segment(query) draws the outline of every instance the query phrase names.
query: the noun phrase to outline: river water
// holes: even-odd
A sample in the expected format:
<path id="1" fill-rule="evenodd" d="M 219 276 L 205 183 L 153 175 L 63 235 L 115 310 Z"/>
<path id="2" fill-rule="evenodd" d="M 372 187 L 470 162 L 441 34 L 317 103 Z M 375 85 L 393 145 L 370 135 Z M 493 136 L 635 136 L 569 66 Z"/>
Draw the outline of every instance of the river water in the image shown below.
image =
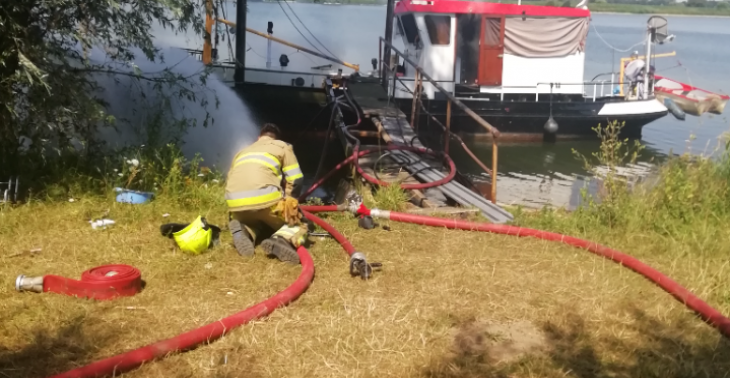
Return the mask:
<path id="1" fill-rule="evenodd" d="M 248 14 L 248 27 L 262 31 L 266 30 L 268 21 L 274 22 L 274 36 L 308 47 L 310 42 L 317 43 L 299 22 L 297 18 L 336 56 L 346 61 L 359 64 L 365 72 L 371 67 L 370 60 L 378 57 L 378 37 L 384 33 L 386 6 L 323 5 L 294 3 L 268 3 L 250 2 Z M 504 203 L 517 203 L 529 206 L 555 205 L 568 206 L 575 203 L 583 178 L 587 173 L 572 151 L 576 150 L 586 156 L 598 150 L 598 141 L 569 141 L 553 144 L 527 144 L 501 145 L 499 152 L 498 201 Z M 730 36 L 730 18 L 668 16 L 669 33 L 677 35 L 673 42 L 657 47 L 657 53 L 676 51 L 678 56 L 656 59 L 657 73 L 711 91 L 722 93 L 730 93 L 730 48 L 725 44 Z M 686 121 L 678 121 L 670 115 L 645 126 L 641 142 L 646 146 L 636 170 L 637 174 L 642 174 L 671 153 L 711 153 L 718 146 L 718 139 L 730 126 L 727 116 L 705 115 L 701 117 L 687 116 Z M 649 15 L 594 14 L 587 42 L 585 79 L 589 80 L 601 73 L 618 71 L 619 59 L 634 50 L 645 51 L 643 45 L 630 48 L 643 40 L 645 27 Z M 274 65 L 283 52 L 289 56 L 291 69 L 304 69 L 329 62 L 298 52 L 291 48 L 273 44 Z M 249 33 L 246 65 L 250 67 L 265 67 L 266 41 Z M 454 146 L 450 149 L 461 171 L 475 176 L 480 174 L 478 167 Z M 185 40 L 162 33 L 156 36 L 163 44 L 201 48 L 202 41 L 192 38 Z M 487 163 L 491 158 L 491 145 L 474 143 L 469 146 Z M 229 19 L 235 20 L 235 6 L 229 2 L 226 12 Z M 220 44 L 222 60 L 227 58 L 227 41 Z M 317 167 L 303 167 L 308 171 Z"/>

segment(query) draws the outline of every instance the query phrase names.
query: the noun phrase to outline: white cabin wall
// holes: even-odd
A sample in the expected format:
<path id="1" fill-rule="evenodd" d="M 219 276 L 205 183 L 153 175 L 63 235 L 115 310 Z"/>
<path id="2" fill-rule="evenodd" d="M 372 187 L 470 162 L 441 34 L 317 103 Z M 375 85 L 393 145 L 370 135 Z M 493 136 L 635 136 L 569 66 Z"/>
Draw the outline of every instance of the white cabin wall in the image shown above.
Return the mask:
<path id="1" fill-rule="evenodd" d="M 538 93 L 550 93 L 550 83 L 562 83 L 561 87 L 553 87 L 553 93 L 568 94 L 583 94 L 584 68 L 585 56 L 583 52 L 578 52 L 570 56 L 551 58 L 528 58 L 504 53 L 503 64 L 503 86 L 491 87 L 481 86 L 480 91 L 484 93 Z M 580 85 L 566 85 L 568 84 L 582 84 Z"/>
<path id="2" fill-rule="evenodd" d="M 456 19 L 454 15 L 447 15 L 451 17 L 450 42 L 448 45 L 433 45 L 430 40 L 425 22 L 425 16 L 430 14 L 424 13 L 422 14 L 415 14 L 416 23 L 423 46 L 417 55 L 410 51 L 406 51 L 410 59 L 412 59 L 434 80 L 447 91 L 453 94 L 455 88 L 454 79 L 456 31 Z M 406 76 L 401 79 L 411 92 L 415 85 L 414 81 L 415 71 L 413 67 L 401 61 L 406 67 Z M 438 90 L 434 85 L 424 80 L 423 84 L 424 92 L 424 96 L 429 99 L 433 99 Z M 396 97 L 403 98 L 412 98 L 411 94 L 401 90 L 396 90 Z M 415 46 L 411 46 L 406 50 L 415 50 Z M 435 16 L 445 16 L 445 14 L 431 14 Z M 398 84 L 397 88 L 403 89 L 402 85 Z"/>

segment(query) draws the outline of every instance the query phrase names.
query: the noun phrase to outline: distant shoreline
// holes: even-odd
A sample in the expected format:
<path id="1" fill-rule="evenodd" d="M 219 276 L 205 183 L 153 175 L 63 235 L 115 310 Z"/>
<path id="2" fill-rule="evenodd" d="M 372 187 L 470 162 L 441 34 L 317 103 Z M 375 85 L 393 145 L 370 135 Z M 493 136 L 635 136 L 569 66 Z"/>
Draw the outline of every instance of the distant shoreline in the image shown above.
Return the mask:
<path id="1" fill-rule="evenodd" d="M 730 18 L 730 9 L 698 8 L 688 7 L 677 5 L 662 6 L 658 5 L 623 4 L 601 3 L 589 4 L 589 9 L 591 13 L 600 14 L 618 14 L 645 15 L 674 16 L 712 18 Z M 387 2 L 377 2 L 365 0 L 352 0 L 348 3 L 324 4 L 321 2 L 317 3 L 311 1 L 295 1 L 298 3 L 306 4 L 329 5 L 354 5 L 385 6 Z M 521 4 L 526 5 L 543 6 L 550 2 L 552 6 L 560 6 L 562 0 L 533 1 L 523 0 Z M 518 0 L 503 0 L 503 3 L 516 4 Z M 720 14 L 713 14 L 716 12 Z"/>
<path id="2" fill-rule="evenodd" d="M 591 14 L 596 14 L 619 15 L 653 15 L 665 17 L 682 17 L 705 18 L 730 18 L 730 15 L 709 15 L 691 14 L 669 13 L 634 13 L 628 12 L 606 11 L 591 11 Z"/>

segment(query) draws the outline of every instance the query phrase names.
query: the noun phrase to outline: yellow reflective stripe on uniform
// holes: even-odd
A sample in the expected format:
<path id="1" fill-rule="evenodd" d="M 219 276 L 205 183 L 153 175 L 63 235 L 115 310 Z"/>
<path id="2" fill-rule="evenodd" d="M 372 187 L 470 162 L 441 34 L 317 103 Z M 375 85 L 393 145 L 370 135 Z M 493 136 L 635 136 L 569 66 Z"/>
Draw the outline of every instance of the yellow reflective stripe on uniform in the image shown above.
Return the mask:
<path id="1" fill-rule="evenodd" d="M 298 163 L 284 167 L 282 170 L 285 176 L 286 176 L 287 182 L 292 182 L 300 178 L 303 178 L 303 173 Z"/>
<path id="2" fill-rule="evenodd" d="M 278 236 L 283 238 L 287 240 L 291 243 L 296 247 L 302 246 L 306 240 L 305 236 L 301 235 L 295 239 L 294 236 L 301 231 L 301 228 L 297 226 L 291 227 L 285 225 L 274 233 L 274 236 Z"/>
<path id="3" fill-rule="evenodd" d="M 250 153 L 246 153 L 235 157 L 233 167 L 236 167 L 242 164 L 249 163 L 255 163 L 262 164 L 270 168 L 275 174 L 279 175 L 280 164 L 278 159 L 274 156 L 268 153 L 259 153 L 254 152 Z"/>
<path id="4" fill-rule="evenodd" d="M 293 227 L 283 226 L 281 229 L 277 230 L 275 234 L 273 235 L 281 235 L 291 237 L 295 235 L 296 233 L 300 231 L 300 227 Z"/>
<path id="5" fill-rule="evenodd" d="M 229 193 L 225 194 L 226 201 L 229 208 L 257 205 L 277 200 L 281 198 L 281 193 L 277 187 L 270 186 L 265 188 L 254 190 Z"/>

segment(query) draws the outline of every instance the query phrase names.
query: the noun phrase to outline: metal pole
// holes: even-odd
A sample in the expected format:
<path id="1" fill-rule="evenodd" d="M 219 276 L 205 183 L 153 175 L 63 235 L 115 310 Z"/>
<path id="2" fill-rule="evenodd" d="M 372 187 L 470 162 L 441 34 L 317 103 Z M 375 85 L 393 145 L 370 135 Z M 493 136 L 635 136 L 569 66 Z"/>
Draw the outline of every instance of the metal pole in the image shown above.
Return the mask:
<path id="1" fill-rule="evenodd" d="M 204 43 L 202 57 L 203 64 L 207 65 L 212 63 L 212 30 L 214 22 L 212 16 L 213 11 L 213 7 L 212 0 L 207 0 L 206 3 L 205 28 L 204 35 Z"/>
<path id="2" fill-rule="evenodd" d="M 235 59 L 234 83 L 236 87 L 243 87 L 245 80 L 245 65 L 246 43 L 246 22 L 247 0 L 236 0 L 236 24 Z"/>
<path id="3" fill-rule="evenodd" d="M 271 67 L 271 63 L 272 47 L 272 41 L 273 40 L 269 39 L 267 41 L 267 58 L 266 67 L 269 68 Z M 271 33 L 268 34 L 271 35 Z"/>
<path id="4" fill-rule="evenodd" d="M 416 109 L 418 101 L 419 85 L 419 79 L 420 75 L 418 71 L 416 71 L 415 76 L 413 95 L 412 109 L 411 116 L 411 125 L 414 130 L 416 130 L 417 129 L 416 124 Z"/>
<path id="5" fill-rule="evenodd" d="M 379 64 L 378 69 L 378 73 L 381 79 L 381 83 L 384 87 L 383 81 L 382 83 L 383 80 L 387 80 L 386 76 L 384 75 L 383 66 L 383 59 L 382 55 L 383 51 L 382 45 L 382 41 L 379 40 L 378 53 L 379 54 L 378 59 Z"/>
<path id="6" fill-rule="evenodd" d="M 383 59 L 388 65 L 390 64 L 392 36 L 393 32 L 393 26 L 394 12 L 395 0 L 388 0 L 387 5 L 386 15 L 385 32 L 385 39 L 386 43 L 383 52 Z M 385 88 L 388 80 L 386 75 L 381 70 L 381 85 Z"/>
<path id="7" fill-rule="evenodd" d="M 450 133 L 451 111 L 451 101 L 449 100 L 447 101 L 446 120 L 446 126 L 445 143 L 444 150 L 447 155 L 449 151 Z"/>
<path id="8" fill-rule="evenodd" d="M 651 58 L 651 46 L 655 29 L 652 27 L 650 27 L 648 32 L 647 43 L 647 50 L 645 60 L 644 76 L 643 89 L 643 95 L 644 93 L 643 99 L 649 99 L 649 82 L 648 82 L 650 66 Z"/>
<path id="9" fill-rule="evenodd" d="M 497 139 L 493 135 L 492 142 L 492 162 L 491 185 L 491 200 L 495 205 L 497 201 L 497 176 L 498 154 L 498 150 Z"/>

